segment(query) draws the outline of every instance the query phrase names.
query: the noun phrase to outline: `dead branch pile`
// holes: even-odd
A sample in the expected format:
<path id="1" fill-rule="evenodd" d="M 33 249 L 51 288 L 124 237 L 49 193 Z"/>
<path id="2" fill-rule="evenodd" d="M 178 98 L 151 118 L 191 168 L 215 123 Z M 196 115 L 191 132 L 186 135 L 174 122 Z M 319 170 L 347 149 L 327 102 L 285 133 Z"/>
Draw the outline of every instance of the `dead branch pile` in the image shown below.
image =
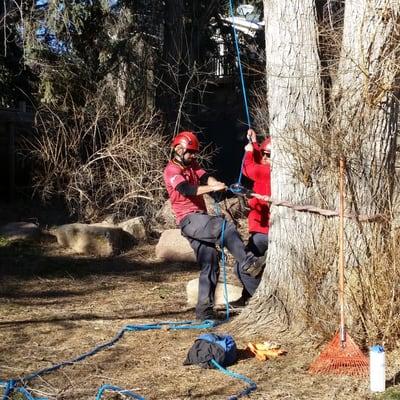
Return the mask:
<path id="1" fill-rule="evenodd" d="M 26 144 L 29 152 L 36 162 L 34 174 L 34 189 L 43 201 L 49 201 L 56 196 L 64 199 L 71 213 L 75 215 L 81 220 L 90 221 L 97 220 L 106 214 L 113 214 L 120 218 L 135 215 L 144 215 L 152 218 L 164 202 L 165 193 L 162 178 L 162 171 L 168 157 L 169 148 L 163 135 L 161 122 L 157 115 L 146 116 L 130 109 L 110 110 L 104 102 L 94 100 L 88 102 L 84 107 L 75 109 L 73 113 L 54 112 L 50 107 L 44 107 L 38 111 L 36 120 L 37 136 Z"/>

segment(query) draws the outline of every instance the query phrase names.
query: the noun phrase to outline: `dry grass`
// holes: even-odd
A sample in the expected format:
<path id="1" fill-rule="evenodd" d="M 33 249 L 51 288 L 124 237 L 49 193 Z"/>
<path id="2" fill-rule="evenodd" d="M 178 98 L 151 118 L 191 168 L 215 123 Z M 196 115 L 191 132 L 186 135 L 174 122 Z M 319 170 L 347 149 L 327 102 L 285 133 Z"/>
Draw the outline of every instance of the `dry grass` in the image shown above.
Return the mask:
<path id="1" fill-rule="evenodd" d="M 154 245 L 144 245 L 116 258 L 100 260 L 88 257 L 78 257 L 61 249 L 53 241 L 18 249 L 19 257 L 15 257 L 12 247 L 2 247 L 0 269 L 2 276 L 0 291 L 1 308 L 0 327 L 0 367 L 2 379 L 23 376 L 33 371 L 73 357 L 109 340 L 126 324 L 140 324 L 152 322 L 189 320 L 193 318 L 193 310 L 186 307 L 185 285 L 188 280 L 198 276 L 198 268 L 194 265 L 160 262 L 154 258 Z M 34 395 L 53 399 L 78 400 L 93 399 L 98 388 L 105 382 L 132 390 L 147 399 L 225 399 L 243 389 L 244 384 L 213 370 L 203 370 L 195 366 L 186 367 L 182 365 L 187 352 L 200 331 L 176 331 L 128 332 L 115 346 L 81 362 L 31 381 L 27 386 Z M 267 331 L 257 337 L 235 334 L 227 323 L 217 330 L 233 334 L 239 349 L 243 349 L 249 340 L 280 340 L 289 353 L 285 357 L 265 362 L 243 356 L 231 369 L 254 380 L 259 387 L 250 399 L 280 399 L 329 400 L 333 398 L 346 400 L 368 399 L 367 381 L 342 377 L 310 376 L 306 370 L 318 351 L 306 336 L 288 340 L 270 336 Z M 400 367 L 394 355 L 390 357 L 388 376 L 394 376 Z M 125 398 L 108 392 L 103 399 Z"/>

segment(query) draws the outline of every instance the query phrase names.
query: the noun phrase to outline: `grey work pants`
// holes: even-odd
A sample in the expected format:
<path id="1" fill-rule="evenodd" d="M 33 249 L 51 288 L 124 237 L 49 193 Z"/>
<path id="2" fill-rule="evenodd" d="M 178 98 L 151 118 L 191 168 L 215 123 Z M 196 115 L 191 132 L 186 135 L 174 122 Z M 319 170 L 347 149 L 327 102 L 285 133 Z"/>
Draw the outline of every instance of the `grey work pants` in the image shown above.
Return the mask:
<path id="1" fill-rule="evenodd" d="M 195 253 L 197 261 L 201 269 L 199 280 L 199 287 L 198 302 L 196 308 L 196 315 L 200 320 L 207 316 L 213 309 L 215 296 L 215 289 L 218 281 L 219 271 L 219 267 L 218 252 L 215 245 L 220 244 L 224 218 L 217 216 L 213 216 L 203 213 L 192 213 L 183 218 L 180 224 L 182 235 L 188 239 Z M 226 221 L 224 232 L 224 245 L 236 259 L 237 263 L 241 268 L 246 265 L 256 260 L 252 253 L 246 253 L 244 244 L 235 226 L 231 223 Z"/>
<path id="2" fill-rule="evenodd" d="M 268 248 L 268 235 L 263 233 L 253 232 L 255 233 L 252 233 L 249 239 L 247 244 L 246 249 L 251 252 L 256 256 L 259 257 L 264 256 Z"/>
<path id="3" fill-rule="evenodd" d="M 237 262 L 235 266 L 235 271 L 237 275 L 243 286 L 242 297 L 246 300 L 252 296 L 256 290 L 259 285 L 262 276 L 253 277 L 247 274 L 243 271 Z M 268 247 L 268 235 L 261 233 L 253 233 L 250 237 L 247 245 L 246 250 L 252 253 L 257 257 L 264 257 Z"/>

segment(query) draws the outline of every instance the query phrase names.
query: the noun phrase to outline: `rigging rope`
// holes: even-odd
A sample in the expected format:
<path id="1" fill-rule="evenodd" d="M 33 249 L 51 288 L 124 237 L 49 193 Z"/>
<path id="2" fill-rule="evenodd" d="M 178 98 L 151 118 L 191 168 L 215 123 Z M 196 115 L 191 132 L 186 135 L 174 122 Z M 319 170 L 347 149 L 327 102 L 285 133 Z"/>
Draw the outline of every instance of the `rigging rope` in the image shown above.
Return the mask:
<path id="1" fill-rule="evenodd" d="M 246 115 L 248 128 L 252 127 L 251 126 L 250 117 L 247 98 L 247 94 L 245 84 L 244 76 L 242 68 L 240 53 L 238 37 L 237 31 L 235 27 L 235 18 L 233 8 L 233 0 L 230 0 L 230 14 L 232 19 L 232 23 L 234 38 L 235 47 L 237 56 L 238 65 L 241 84 L 244 107 Z"/>
<path id="2" fill-rule="evenodd" d="M 232 22 L 234 41 L 236 51 L 238 66 L 241 85 L 244 108 L 247 120 L 247 125 L 249 130 L 251 127 L 250 116 L 248 104 L 246 87 L 245 82 L 242 66 L 240 52 L 238 36 L 237 31 L 235 25 L 235 19 L 233 5 L 233 0 L 230 0 L 229 6 L 231 18 L 232 18 Z M 243 169 L 245 157 L 245 153 L 242 158 L 240 170 L 238 179 L 237 184 L 241 184 L 243 173 Z"/>

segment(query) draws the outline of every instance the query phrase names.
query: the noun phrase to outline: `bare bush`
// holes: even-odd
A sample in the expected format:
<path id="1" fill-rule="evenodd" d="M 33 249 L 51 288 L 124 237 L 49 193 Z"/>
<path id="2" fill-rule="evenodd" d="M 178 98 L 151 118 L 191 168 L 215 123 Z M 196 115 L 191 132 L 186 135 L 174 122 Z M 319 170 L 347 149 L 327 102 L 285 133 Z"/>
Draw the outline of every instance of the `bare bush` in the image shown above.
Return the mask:
<path id="1" fill-rule="evenodd" d="M 123 218 L 133 215 L 143 215 L 152 218 L 161 207 L 165 196 L 162 178 L 162 171 L 168 157 L 169 147 L 163 134 L 161 122 L 157 115 L 148 116 L 131 109 L 109 110 L 106 103 L 99 100 L 86 101 L 85 107 L 75 108 L 72 114 L 57 112 L 48 107 L 42 107 L 38 112 L 36 118 L 37 136 L 27 144 L 30 154 L 36 161 L 37 166 L 34 172 L 34 189 L 43 201 L 48 201 L 57 195 L 65 200 L 71 213 L 76 215 L 81 220 L 92 221 L 111 213 Z"/>

